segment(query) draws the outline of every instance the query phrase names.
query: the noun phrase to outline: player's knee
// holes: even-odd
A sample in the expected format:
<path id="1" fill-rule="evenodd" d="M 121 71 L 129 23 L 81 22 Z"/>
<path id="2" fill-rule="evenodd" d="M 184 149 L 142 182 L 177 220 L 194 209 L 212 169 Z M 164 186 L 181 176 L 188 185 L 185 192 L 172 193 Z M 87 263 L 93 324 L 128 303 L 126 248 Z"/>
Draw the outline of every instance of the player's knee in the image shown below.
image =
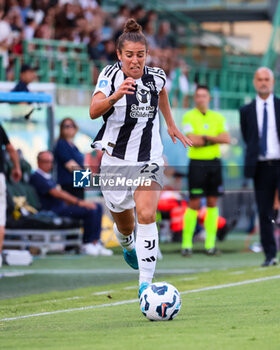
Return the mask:
<path id="1" fill-rule="evenodd" d="M 123 235 L 128 236 L 133 232 L 135 227 L 134 223 L 132 224 L 127 224 L 121 225 L 117 225 L 118 230 L 123 234 Z"/>
<path id="2" fill-rule="evenodd" d="M 156 213 L 155 213 L 149 208 L 142 208 L 141 210 L 137 211 L 137 214 L 138 222 L 142 224 L 148 224 L 152 223 L 156 221 Z"/>

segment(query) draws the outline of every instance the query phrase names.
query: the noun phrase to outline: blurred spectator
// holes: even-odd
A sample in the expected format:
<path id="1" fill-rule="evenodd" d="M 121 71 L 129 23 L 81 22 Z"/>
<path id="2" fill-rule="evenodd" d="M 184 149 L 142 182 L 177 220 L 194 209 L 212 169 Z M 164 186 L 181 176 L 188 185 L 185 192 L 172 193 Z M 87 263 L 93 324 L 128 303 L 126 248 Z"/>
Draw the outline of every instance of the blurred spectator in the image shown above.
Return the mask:
<path id="1" fill-rule="evenodd" d="M 7 0 L 5 4 L 5 13 L 7 13 L 11 11 L 15 11 L 19 13 L 20 15 L 20 8 L 18 0 Z"/>
<path id="2" fill-rule="evenodd" d="M 37 38 L 49 40 L 53 38 L 53 32 L 54 34 L 52 27 L 47 24 L 48 23 L 44 23 L 40 25 L 39 24 L 38 28 L 37 28 L 34 36 Z"/>
<path id="3" fill-rule="evenodd" d="M 27 40 L 32 40 L 34 36 L 36 28 L 37 28 L 37 24 L 35 20 L 35 14 L 33 11 L 29 11 L 26 16 L 25 22 L 24 33 L 24 39 Z"/>
<path id="4" fill-rule="evenodd" d="M 156 11 L 152 10 L 149 10 L 145 15 L 143 19 L 141 19 L 139 24 L 144 28 L 147 23 L 152 22 L 156 23 L 158 19 L 158 15 Z"/>
<path id="5" fill-rule="evenodd" d="M 101 50 L 102 51 L 100 43 L 100 39 L 99 35 L 95 32 L 92 32 L 90 35 L 90 40 L 87 47 L 89 56 L 92 60 L 99 60 L 101 57 L 102 54 Z"/>
<path id="6" fill-rule="evenodd" d="M 161 22 L 156 36 L 155 39 L 156 43 L 159 48 L 164 49 L 170 48 L 175 46 L 174 40 L 171 39 L 170 26 L 169 22 L 165 21 Z"/>
<path id="7" fill-rule="evenodd" d="M 76 197 L 61 189 L 57 188 L 57 185 L 50 174 L 53 166 L 53 156 L 51 152 L 47 151 L 39 152 L 37 159 L 38 163 L 38 169 L 31 175 L 30 182 L 36 189 L 40 199 L 41 205 L 43 210 L 52 211 L 58 215 L 83 220 L 83 226 L 84 230 L 83 239 L 83 244 L 82 248 L 84 253 L 90 255 L 95 256 L 100 255 L 109 256 L 114 255 L 112 251 L 103 247 L 100 241 L 102 210 L 102 206 L 98 203 L 87 202 Z"/>
<path id="8" fill-rule="evenodd" d="M 111 62 L 116 61 L 118 60 L 116 52 L 116 47 L 115 43 L 111 38 L 110 40 L 106 40 L 104 43 L 104 51 L 102 57 L 103 58 L 108 62 L 110 63 Z"/>
<path id="9" fill-rule="evenodd" d="M 68 2 L 61 7 L 58 7 L 58 9 L 55 16 L 55 36 L 56 38 L 60 38 L 61 36 L 65 36 L 70 39 L 72 38 L 72 34 L 74 27 L 75 29 L 77 14 L 77 9 L 72 3 Z"/>
<path id="10" fill-rule="evenodd" d="M 4 8 L 0 6 L 0 57 L 2 57 L 2 67 L 6 69 L 8 67 L 9 61 L 8 51 L 12 43 L 12 30 L 10 25 L 6 19 L 4 17 Z"/>
<path id="11" fill-rule="evenodd" d="M 47 14 L 50 8 L 54 7 L 57 3 L 57 0 L 33 0 L 32 3 L 32 7 L 37 13 L 37 11 L 41 11 L 43 14 Z"/>
<path id="12" fill-rule="evenodd" d="M 122 32 L 124 24 L 130 17 L 130 8 L 126 5 L 124 4 L 119 7 L 118 13 L 117 13 L 113 24 L 113 28 L 118 37 Z"/>
<path id="13" fill-rule="evenodd" d="M 57 182 L 61 185 L 62 189 L 75 196 L 80 199 L 84 199 L 84 192 L 83 188 L 73 188 L 73 169 L 83 169 L 84 163 L 84 156 L 78 149 L 75 145 L 73 141 L 76 134 L 78 130 L 78 126 L 72 118 L 67 117 L 62 120 L 60 124 L 60 134 L 57 142 L 54 149 L 54 155 L 57 168 Z"/>
<path id="14" fill-rule="evenodd" d="M 74 42 L 88 44 L 90 40 L 89 33 L 90 32 L 88 22 L 82 15 L 81 17 L 77 18 L 75 27 L 73 31 Z"/>
<path id="15" fill-rule="evenodd" d="M 18 9 L 15 7 L 14 7 L 8 11 L 7 15 L 7 19 L 10 25 L 13 32 L 21 32 L 23 29 L 23 24 L 19 9 Z"/>
<path id="16" fill-rule="evenodd" d="M 146 11 L 142 5 L 136 5 L 131 11 L 131 17 L 134 18 L 143 28 L 143 24 L 145 24 Z"/>
<path id="17" fill-rule="evenodd" d="M 189 88 L 188 75 L 188 71 L 189 67 L 188 66 L 183 60 L 179 60 L 176 65 L 176 67 L 170 74 L 170 90 L 169 90 L 172 97 L 172 105 L 181 106 L 181 104 L 184 108 L 188 108 L 189 105 L 188 100 Z"/>
<path id="18" fill-rule="evenodd" d="M 23 24 L 24 23 L 26 22 L 28 12 L 32 9 L 31 4 L 32 0 L 19 0 L 20 12 Z"/>
<path id="19" fill-rule="evenodd" d="M 91 26 L 91 30 L 99 30 L 102 28 L 106 16 L 102 9 L 99 5 L 97 1 L 93 0 L 79 0 L 79 5 L 80 3 L 85 19 L 89 22 L 87 23 Z"/>
<path id="20" fill-rule="evenodd" d="M 3 245 L 5 231 L 6 217 L 6 183 L 5 179 L 4 170 L 5 159 L 2 150 L 3 145 L 10 156 L 11 161 L 13 164 L 12 173 L 12 177 L 14 181 L 19 181 L 21 178 L 21 171 L 19 161 L 18 154 L 10 142 L 8 136 L 3 128 L 0 123 L 0 268 L 2 265 L 2 258 L 1 254 Z"/>
<path id="21" fill-rule="evenodd" d="M 20 79 L 20 80 L 12 90 L 12 91 L 17 92 L 29 92 L 28 85 L 30 83 L 36 79 L 36 73 L 34 68 L 27 64 L 23 64 L 21 68 Z"/>
<path id="22" fill-rule="evenodd" d="M 156 40 L 155 33 L 156 33 L 155 28 L 155 22 L 150 21 L 146 23 L 143 29 L 143 32 L 146 38 L 147 42 L 148 42 L 149 50 L 157 49 L 158 47 Z"/>

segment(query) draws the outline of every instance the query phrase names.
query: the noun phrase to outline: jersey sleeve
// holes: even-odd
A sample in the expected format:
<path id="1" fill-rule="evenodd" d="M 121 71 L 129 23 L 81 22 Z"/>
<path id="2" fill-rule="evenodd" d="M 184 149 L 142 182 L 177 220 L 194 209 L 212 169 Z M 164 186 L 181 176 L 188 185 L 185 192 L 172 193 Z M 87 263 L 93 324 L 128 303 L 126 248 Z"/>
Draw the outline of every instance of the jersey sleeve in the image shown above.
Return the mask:
<path id="1" fill-rule="evenodd" d="M 2 143 L 2 145 L 6 145 L 5 146 L 10 143 L 9 139 L 5 131 L 1 125 L 0 126 L 0 139 Z"/>
<path id="2" fill-rule="evenodd" d="M 184 134 L 186 135 L 194 132 L 193 128 L 190 118 L 188 111 L 183 117 L 182 122 L 182 129 Z"/>
<path id="3" fill-rule="evenodd" d="M 157 84 L 157 88 L 159 92 L 165 87 L 166 81 L 167 79 L 166 74 L 163 69 L 156 67 L 153 68 L 153 69 Z"/>
<path id="4" fill-rule="evenodd" d="M 106 97 L 108 97 L 110 93 L 111 89 L 111 81 L 110 77 L 107 76 L 108 72 L 112 66 L 108 65 L 103 69 L 98 78 L 98 80 L 94 91 L 92 96 L 94 96 L 97 92 L 101 92 L 105 94 Z"/>

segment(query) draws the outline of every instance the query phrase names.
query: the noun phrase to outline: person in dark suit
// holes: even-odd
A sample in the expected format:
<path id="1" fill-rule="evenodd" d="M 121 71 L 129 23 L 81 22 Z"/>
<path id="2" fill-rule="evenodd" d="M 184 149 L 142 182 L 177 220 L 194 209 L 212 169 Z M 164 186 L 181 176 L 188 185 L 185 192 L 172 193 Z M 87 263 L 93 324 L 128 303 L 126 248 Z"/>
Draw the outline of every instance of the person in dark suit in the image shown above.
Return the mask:
<path id="1" fill-rule="evenodd" d="M 273 73 L 269 68 L 261 67 L 255 72 L 254 81 L 254 86 L 258 96 L 250 103 L 240 108 L 240 118 L 241 132 L 246 145 L 245 156 L 245 177 L 253 178 L 255 194 L 257 203 L 260 225 L 261 242 L 265 256 L 265 260 L 262 266 L 269 266 L 276 265 L 278 262 L 276 257 L 277 251 L 273 230 L 273 204 L 276 191 L 279 186 L 280 170 L 280 99 L 273 95 L 274 81 Z"/>

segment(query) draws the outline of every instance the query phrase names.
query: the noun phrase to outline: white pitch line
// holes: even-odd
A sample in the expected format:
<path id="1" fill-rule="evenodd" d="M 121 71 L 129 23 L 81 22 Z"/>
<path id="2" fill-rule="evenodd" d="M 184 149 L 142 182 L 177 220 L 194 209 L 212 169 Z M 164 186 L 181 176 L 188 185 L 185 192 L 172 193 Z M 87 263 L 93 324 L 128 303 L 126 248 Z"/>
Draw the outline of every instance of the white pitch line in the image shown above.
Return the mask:
<path id="1" fill-rule="evenodd" d="M 131 300 L 126 300 L 118 302 L 107 304 L 96 305 L 77 308 L 67 309 L 54 311 L 35 314 L 26 315 L 15 317 L 0 319 L 0 322 L 16 320 L 29 318 L 43 316 L 69 312 L 78 311 L 82 311 L 100 308 L 128 304 L 139 302 L 139 299 L 133 299 Z M 277 276 L 272 276 L 249 280 L 227 284 L 212 286 L 207 287 L 199 289 L 192 290 L 180 292 L 180 294 L 187 294 L 200 292 L 220 289 L 232 287 L 249 284 L 272 280 L 276 279 L 280 279 L 280 275 L 275 275 Z"/>
<path id="2" fill-rule="evenodd" d="M 89 296 L 73 296 L 75 297 L 71 297 L 59 299 L 53 299 L 41 301 L 34 302 L 28 303 L 28 306 L 33 306 L 37 304 L 49 303 L 53 303 L 62 302 L 66 300 L 75 300 L 87 298 Z M 90 294 L 96 296 L 103 295 L 114 292 L 113 290 L 109 291 L 104 291 Z M 15 304 L 12 306 L 17 306 L 17 307 L 25 305 L 26 307 L 26 304 Z"/>
<path id="3" fill-rule="evenodd" d="M 0 319 L 0 321 L 6 321 L 22 319 L 28 318 L 41 316 L 50 315 L 61 313 L 76 311 L 81 311 L 93 309 L 119 305 L 126 304 L 134 303 L 138 301 L 138 299 L 133 299 L 131 300 L 126 300 L 119 302 L 108 304 L 104 304 L 92 306 L 83 307 L 70 309 L 60 310 L 49 312 L 39 313 L 37 314 L 27 315 L 16 317 L 10 318 Z"/>
<path id="4" fill-rule="evenodd" d="M 31 270 L 13 271 L 9 271 L 5 270 L 1 271 L 4 276 L 6 276 L 6 273 L 11 274 L 19 273 L 23 275 L 30 275 L 34 274 L 39 275 L 68 275 L 82 274 L 86 275 L 105 274 L 128 274 L 126 273 L 137 274 L 138 271 L 130 269 L 97 269 L 93 270 L 81 269 L 72 270 L 68 269 L 55 270 L 47 269 L 41 270 Z M 204 272 L 207 270 L 201 269 L 159 269 L 155 272 L 158 274 L 176 274 L 193 273 Z M 207 271 L 211 271 L 208 268 Z"/>
<path id="5" fill-rule="evenodd" d="M 188 277 L 180 279 L 182 281 L 188 281 L 195 280 L 199 277 Z"/>
<path id="6" fill-rule="evenodd" d="M 21 277 L 25 275 L 25 273 L 23 272 L 19 272 L 15 271 L 17 272 L 7 272 L 2 274 L 4 278 L 5 277 Z"/>
<path id="7" fill-rule="evenodd" d="M 83 296 L 74 296 L 76 297 L 71 297 L 65 299 L 67 300 L 76 300 L 84 298 Z"/>
<path id="8" fill-rule="evenodd" d="M 187 294 L 199 292 L 203 291 L 214 290 L 225 288 L 249 284 L 261 282 L 269 280 L 278 279 L 280 279 L 280 275 L 276 275 L 276 276 L 265 277 L 257 279 L 249 280 L 222 285 L 213 286 L 207 287 L 201 289 L 197 289 L 188 291 L 181 292 L 180 294 Z"/>
<path id="9" fill-rule="evenodd" d="M 239 275 L 245 273 L 245 271 L 234 271 L 229 273 L 231 275 Z"/>
<path id="10" fill-rule="evenodd" d="M 140 287 L 136 286 L 129 286 L 122 289 L 126 290 L 130 290 L 137 289 Z"/>
<path id="11" fill-rule="evenodd" d="M 93 295 L 97 295 L 95 296 L 102 295 L 108 294 L 113 292 L 113 290 L 109 290 L 111 291 L 103 291 L 90 294 Z"/>

